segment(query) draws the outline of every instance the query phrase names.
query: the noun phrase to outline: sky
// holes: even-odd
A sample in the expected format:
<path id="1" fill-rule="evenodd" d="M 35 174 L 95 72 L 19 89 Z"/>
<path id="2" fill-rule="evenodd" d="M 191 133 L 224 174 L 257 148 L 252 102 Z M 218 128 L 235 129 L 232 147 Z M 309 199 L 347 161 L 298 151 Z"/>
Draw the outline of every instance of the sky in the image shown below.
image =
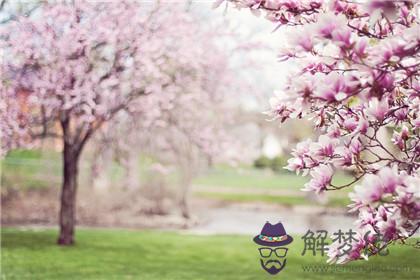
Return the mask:
<path id="1" fill-rule="evenodd" d="M 269 109 L 268 101 L 273 94 L 275 90 L 279 90 L 285 82 L 290 72 L 291 66 L 289 62 L 284 62 L 280 63 L 277 59 L 277 52 L 284 43 L 286 34 L 281 28 L 273 32 L 276 26 L 275 24 L 267 20 L 262 16 L 258 17 L 246 10 L 239 10 L 233 7 L 229 7 L 226 9 L 224 3 L 218 9 L 211 9 L 212 1 L 194 1 L 194 5 L 200 7 L 211 18 L 223 18 L 228 20 L 235 28 L 239 32 L 254 41 L 269 48 L 259 52 L 253 53 L 254 59 L 260 64 L 259 69 L 251 74 L 258 82 L 258 90 L 260 90 L 263 97 L 259 103 L 255 103 L 251 98 L 248 100 L 244 98 L 245 107 L 262 112 Z M 273 135 L 269 134 L 264 140 L 262 153 L 271 158 L 283 152 L 279 140 Z"/>

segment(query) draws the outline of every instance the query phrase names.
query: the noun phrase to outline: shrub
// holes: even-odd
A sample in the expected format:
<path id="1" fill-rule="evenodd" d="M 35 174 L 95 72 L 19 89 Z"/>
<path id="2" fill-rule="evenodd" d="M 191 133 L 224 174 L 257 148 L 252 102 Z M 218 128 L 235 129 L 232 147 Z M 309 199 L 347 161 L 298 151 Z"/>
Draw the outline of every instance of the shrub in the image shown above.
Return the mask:
<path id="1" fill-rule="evenodd" d="M 271 169 L 275 172 L 279 172 L 284 171 L 283 166 L 284 168 L 287 164 L 287 158 L 286 158 L 282 156 L 275 156 L 271 161 Z"/>
<path id="2" fill-rule="evenodd" d="M 264 156 L 261 156 L 255 160 L 254 163 L 254 167 L 255 167 L 259 169 L 263 169 L 267 168 L 271 166 L 271 161 L 268 157 Z"/>

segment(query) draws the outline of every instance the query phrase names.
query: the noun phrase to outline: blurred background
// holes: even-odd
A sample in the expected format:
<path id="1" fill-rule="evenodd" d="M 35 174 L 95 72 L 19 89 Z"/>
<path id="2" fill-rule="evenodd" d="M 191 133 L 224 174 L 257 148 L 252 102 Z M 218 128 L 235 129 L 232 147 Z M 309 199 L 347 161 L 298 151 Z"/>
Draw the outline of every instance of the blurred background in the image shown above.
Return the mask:
<path id="1" fill-rule="evenodd" d="M 348 191 L 334 192 L 321 197 L 315 197 L 300 191 L 307 179 L 283 169 L 296 142 L 315 137 L 312 125 L 301 120 L 280 125 L 278 121 L 271 121 L 265 113 L 269 108 L 268 99 L 281 87 L 294 65 L 277 62 L 276 54 L 284 36 L 281 31 L 273 33 L 273 25 L 265 19 L 234 9 L 212 9 L 213 1 L 176 1 L 176 3 L 161 1 L 162 9 L 172 9 L 174 5 L 188 14 L 189 19 L 200 32 L 194 39 L 198 49 L 203 51 L 197 56 L 206 74 L 199 84 L 185 83 L 183 89 L 162 97 L 172 99 L 171 105 L 156 113 L 151 109 L 162 100 L 153 96 L 141 98 L 142 106 L 140 110 L 121 113 L 105 125 L 92 137 L 83 151 L 79 164 L 79 184 L 76 207 L 77 234 L 76 247 L 62 251 L 54 246 L 57 231 L 60 192 L 62 180 L 62 141 L 48 138 L 32 140 L 28 148 L 11 149 L 1 161 L 1 204 L 3 279 L 219 279 L 222 272 L 226 279 L 253 279 L 262 275 L 251 237 L 259 233 L 263 223 L 283 221 L 289 234 L 300 235 L 310 229 L 337 230 L 350 228 L 354 217 L 347 213 Z M 44 1 L 1 1 L 0 22 L 4 25 L 22 15 L 37 18 Z M 297 270 L 298 263 L 311 263 L 322 259 L 299 260 L 301 240 L 297 243 L 290 266 L 297 265 L 288 273 L 296 279 L 307 277 L 307 273 Z M 352 180 L 343 172 L 334 178 L 337 184 L 344 184 Z M 333 274 L 321 279 L 335 278 Z M 396 256 L 404 255 L 402 250 Z M 102 228 L 114 228 L 109 231 Z"/>
<path id="2" fill-rule="evenodd" d="M 200 100 L 187 105 L 198 106 L 190 110 L 183 104 L 178 104 L 167 111 L 168 115 L 151 118 L 147 121 L 139 114 L 134 117 L 122 115 L 103 127 L 84 150 L 80 164 L 77 218 L 78 225 L 132 227 L 213 229 L 212 222 L 227 220 L 226 226 L 237 218 L 230 209 L 248 207 L 247 220 L 264 208 L 287 207 L 287 211 L 298 214 L 306 206 L 317 206 L 324 211 L 343 209 L 347 203 L 346 193 L 321 198 L 311 197 L 299 191 L 307 180 L 284 169 L 291 150 L 296 143 L 306 138 L 314 137 L 311 125 L 302 121 L 296 123 L 290 122 L 281 126 L 263 113 L 269 109 L 268 101 L 274 90 L 284 83 L 292 66 L 277 63 L 275 53 L 282 36 L 282 32 L 272 33 L 273 25 L 264 19 L 234 10 L 212 9 L 210 2 L 179 2 L 204 33 L 211 27 L 215 34 L 211 39 L 217 46 L 217 58 L 223 62 L 208 66 L 210 71 L 221 71 L 210 82 L 204 93 L 196 93 Z M 2 224 L 22 224 L 57 225 L 62 166 L 61 154 L 62 142 L 56 139 L 42 138 L 31 143 L 31 148 L 11 150 L 2 162 Z M 42 6 L 41 2 L 22 3 L 11 1 L 3 3 L 2 18 L 6 21 L 12 16 L 26 13 L 33 17 Z M 166 120 L 170 117 L 189 124 L 181 133 Z M 243 231 L 243 227 L 224 228 L 221 224 L 220 232 Z M 255 222 L 243 221 L 253 227 L 259 227 L 258 215 Z M 335 179 L 346 183 L 346 175 L 342 174 Z M 214 99 L 203 104 L 203 98 Z M 212 128 L 210 135 L 206 135 L 207 128 Z"/>

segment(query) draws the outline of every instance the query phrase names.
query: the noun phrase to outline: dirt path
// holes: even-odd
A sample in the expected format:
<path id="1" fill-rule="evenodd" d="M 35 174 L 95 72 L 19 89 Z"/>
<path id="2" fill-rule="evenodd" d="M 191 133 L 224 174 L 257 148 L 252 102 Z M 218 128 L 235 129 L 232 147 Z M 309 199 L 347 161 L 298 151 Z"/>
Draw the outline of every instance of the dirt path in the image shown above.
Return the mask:
<path id="1" fill-rule="evenodd" d="M 106 207 L 107 200 L 97 195 L 90 197 L 84 194 L 78 202 L 78 222 L 79 226 L 108 227 L 142 229 L 147 228 L 180 230 L 181 232 L 195 234 L 241 234 L 252 235 L 259 231 L 266 220 L 274 223 L 280 221 L 284 224 L 288 232 L 297 234 L 304 233 L 309 229 L 314 230 L 324 229 L 330 231 L 340 229 L 344 230 L 349 229 L 354 221 L 354 217 L 346 215 L 345 209 L 329 208 L 317 206 L 299 206 L 287 207 L 276 204 L 257 202 L 239 203 L 199 197 L 193 197 L 192 204 L 192 213 L 194 217 L 192 220 L 186 220 L 176 213 L 169 213 L 162 215 L 141 211 L 140 205 L 144 207 L 144 201 L 133 201 L 129 203 L 115 204 L 119 207 Z M 52 226 L 57 225 L 58 201 L 58 190 L 46 190 L 33 192 L 17 193 L 2 201 L 2 211 L 1 216 L 3 225 L 41 225 Z M 127 202 L 125 197 L 121 200 Z"/>
<path id="2" fill-rule="evenodd" d="M 232 203 L 228 204 L 213 205 L 205 207 L 201 206 L 195 209 L 196 217 L 199 222 L 183 232 L 189 233 L 209 235 L 214 234 L 243 234 L 250 235 L 255 234 L 260 231 L 263 224 L 267 221 L 274 223 L 281 221 L 290 233 L 299 234 L 305 233 L 308 229 L 315 230 L 326 230 L 329 232 L 333 232 L 339 229 L 346 230 L 354 228 L 353 224 L 355 217 L 348 215 L 345 209 L 336 209 L 320 207 L 299 206 L 289 207 L 284 207 L 276 205 L 270 205 L 262 203 Z M 204 200 L 200 205 L 205 204 Z"/>

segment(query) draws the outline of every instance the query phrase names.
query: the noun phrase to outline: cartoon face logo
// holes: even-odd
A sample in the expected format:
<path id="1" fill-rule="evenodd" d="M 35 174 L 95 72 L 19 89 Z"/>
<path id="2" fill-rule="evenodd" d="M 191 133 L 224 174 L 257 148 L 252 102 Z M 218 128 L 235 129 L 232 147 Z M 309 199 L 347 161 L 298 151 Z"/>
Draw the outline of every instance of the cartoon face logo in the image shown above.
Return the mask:
<path id="1" fill-rule="evenodd" d="M 283 246 L 290 244 L 294 240 L 291 236 L 286 234 L 286 232 L 281 222 L 274 225 L 268 222 L 266 222 L 260 234 L 254 237 L 254 242 L 262 247 L 258 248 L 260 256 L 260 262 L 263 269 L 269 273 L 273 275 L 277 274 L 285 267 L 286 263 L 286 257 L 288 248 Z"/>

